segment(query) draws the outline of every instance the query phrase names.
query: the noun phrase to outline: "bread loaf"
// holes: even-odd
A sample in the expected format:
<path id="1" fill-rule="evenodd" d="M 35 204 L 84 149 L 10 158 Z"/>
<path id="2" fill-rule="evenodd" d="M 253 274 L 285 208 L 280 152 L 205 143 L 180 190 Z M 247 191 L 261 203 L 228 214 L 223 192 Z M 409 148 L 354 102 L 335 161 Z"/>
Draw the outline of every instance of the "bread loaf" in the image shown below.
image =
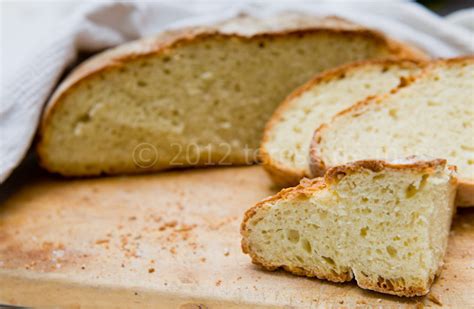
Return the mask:
<path id="1" fill-rule="evenodd" d="M 340 282 L 355 280 L 360 287 L 384 293 L 402 296 L 414 296 L 427 294 L 436 275 L 440 272 L 446 248 L 454 207 L 456 180 L 452 169 L 448 168 L 445 160 L 420 161 L 412 159 L 396 162 L 374 161 L 361 161 L 329 169 L 323 178 L 305 179 L 296 187 L 285 189 L 276 195 L 262 201 L 246 212 L 241 228 L 243 251 L 251 256 L 253 262 L 269 270 L 274 270 L 281 267 L 294 274 Z"/>
<path id="2" fill-rule="evenodd" d="M 450 164 L 457 166 L 459 175 L 459 187 L 457 203 L 460 207 L 474 205 L 474 140 L 473 136 L 474 116 L 474 56 L 454 59 L 433 61 L 421 74 L 407 81 L 391 93 L 364 101 L 334 117 L 331 122 L 320 127 L 315 134 L 311 148 L 311 159 L 313 176 L 322 175 L 327 168 L 356 160 L 367 159 L 387 159 L 415 155 L 446 158 Z"/>
<path id="3" fill-rule="evenodd" d="M 254 162 L 264 125 L 277 105 L 292 90 L 318 72 L 348 62 L 369 58 L 408 57 L 419 58 L 424 56 L 407 46 L 390 40 L 378 33 L 336 18 L 317 21 L 313 16 L 280 23 L 285 26 L 273 27 L 267 23 L 241 19 L 237 22 L 223 23 L 220 28 L 195 28 L 171 32 L 127 44 L 100 54 L 82 64 L 63 81 L 52 97 L 43 116 L 37 149 L 41 165 L 50 171 L 70 176 L 131 173 L 162 170 L 177 167 L 228 164 L 249 164 Z M 245 24 L 244 34 L 234 33 L 235 27 L 238 22 Z"/>
<path id="4" fill-rule="evenodd" d="M 331 120 L 335 114 L 370 96 L 380 95 L 389 91 L 399 85 L 401 78 L 407 77 L 417 72 L 424 63 L 412 61 L 380 60 L 382 61 L 366 61 L 353 63 L 323 72 L 315 77 L 288 96 L 284 102 L 276 109 L 266 126 L 260 149 L 260 154 L 263 165 L 270 175 L 275 183 L 283 187 L 293 186 L 299 183 L 300 178 L 312 176 L 309 167 L 309 151 L 314 132 L 320 125 Z"/>

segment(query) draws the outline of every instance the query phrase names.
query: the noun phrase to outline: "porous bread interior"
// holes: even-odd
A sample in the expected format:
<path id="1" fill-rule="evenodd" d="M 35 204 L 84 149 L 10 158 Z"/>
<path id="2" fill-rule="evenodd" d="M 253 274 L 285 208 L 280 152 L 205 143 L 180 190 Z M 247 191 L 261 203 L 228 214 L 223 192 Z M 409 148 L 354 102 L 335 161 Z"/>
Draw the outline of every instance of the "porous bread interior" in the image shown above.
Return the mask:
<path id="1" fill-rule="evenodd" d="M 249 164 L 254 162 L 263 127 L 276 106 L 289 92 L 319 71 L 355 60 L 387 56 L 388 51 L 385 45 L 361 35 L 343 36 L 339 33 L 321 31 L 304 34 L 272 37 L 263 36 L 258 40 L 249 38 L 210 36 L 183 43 L 163 53 L 127 60 L 81 81 L 70 89 L 54 106 L 42 133 L 39 151 L 42 164 L 50 170 L 67 175 L 91 175 L 104 173 L 124 173 L 192 165 L 219 164 Z M 141 143 L 152 144 L 144 154 L 147 167 L 138 166 L 133 157 L 134 149 Z M 147 166 L 153 159 L 157 159 L 153 165 Z"/>
<path id="2" fill-rule="evenodd" d="M 455 187 L 451 182 L 449 171 L 439 167 L 435 172 L 423 174 L 417 171 L 385 170 L 376 173 L 367 169 L 344 177 L 337 183 L 316 191 L 310 195 L 279 199 L 265 204 L 250 218 L 245 227 L 248 247 L 254 261 L 269 268 L 283 266 L 287 269 L 296 273 L 336 281 L 352 280 L 353 276 L 361 287 L 397 295 L 409 296 L 426 294 L 436 273 L 441 265 L 446 247 L 453 210 L 453 203 Z"/>
<path id="3" fill-rule="evenodd" d="M 406 77 L 416 72 L 417 68 L 415 64 L 408 65 L 405 61 L 399 65 L 371 63 L 348 69 L 344 74 L 316 84 L 291 100 L 269 129 L 265 141 L 262 146 L 268 153 L 273 162 L 289 169 L 300 171 L 302 175 L 310 176 L 309 163 L 309 150 L 314 132 L 320 125 L 329 121 L 337 113 L 364 99 L 369 96 L 384 94 L 399 85 L 401 77 Z"/>
<path id="4" fill-rule="evenodd" d="M 319 142 L 314 145 L 314 153 L 329 167 L 356 160 L 376 158 L 386 159 L 409 156 L 414 154 L 445 158 L 451 164 L 457 166 L 460 179 L 474 179 L 474 140 L 473 136 L 474 116 L 474 60 L 466 60 L 437 65 L 428 68 L 425 76 L 421 77 L 413 83 L 376 103 L 369 103 L 366 107 L 335 117 L 321 133 Z"/>

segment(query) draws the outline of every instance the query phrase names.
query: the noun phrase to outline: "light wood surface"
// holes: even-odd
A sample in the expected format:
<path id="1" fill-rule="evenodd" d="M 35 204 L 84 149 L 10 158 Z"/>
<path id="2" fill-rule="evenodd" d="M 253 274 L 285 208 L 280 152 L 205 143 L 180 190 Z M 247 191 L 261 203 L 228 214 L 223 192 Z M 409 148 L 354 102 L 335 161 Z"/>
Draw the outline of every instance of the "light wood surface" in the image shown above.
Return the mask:
<path id="1" fill-rule="evenodd" d="M 200 304 L 208 307 L 239 308 L 245 306 L 281 306 L 335 308 L 392 308 L 426 306 L 439 307 L 438 301 L 446 308 L 473 308 L 474 255 L 474 209 L 460 209 L 454 223 L 445 265 L 428 298 L 399 298 L 362 290 L 352 283 L 334 284 L 319 280 L 292 276 L 281 271 L 266 272 L 251 264 L 249 257 L 241 253 L 239 227 L 244 211 L 256 202 L 274 192 L 270 180 L 259 166 L 249 167 L 192 170 L 137 176 L 74 180 L 67 180 L 45 174 L 38 170 L 23 172 L 21 180 L 13 178 L 1 194 L 0 209 L 0 303 L 34 306 L 56 306 L 77 308 L 102 307 L 131 308 L 162 307 L 199 308 Z"/>

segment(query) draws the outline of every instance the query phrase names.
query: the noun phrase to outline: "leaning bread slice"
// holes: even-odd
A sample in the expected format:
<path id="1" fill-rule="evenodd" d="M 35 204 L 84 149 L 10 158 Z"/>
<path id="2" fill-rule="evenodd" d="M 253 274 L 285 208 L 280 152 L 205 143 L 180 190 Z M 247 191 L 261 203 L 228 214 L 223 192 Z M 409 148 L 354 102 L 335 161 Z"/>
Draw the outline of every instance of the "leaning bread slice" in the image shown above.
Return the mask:
<path id="1" fill-rule="evenodd" d="M 249 164 L 255 161 L 253 154 L 259 145 L 264 125 L 277 105 L 292 90 L 318 72 L 345 63 L 361 59 L 395 57 L 423 57 L 419 53 L 402 44 L 393 42 L 379 33 L 336 19 L 329 22 L 316 22 L 316 18 L 305 16 L 307 22 L 283 23 L 287 28 L 273 28 L 264 22 L 260 31 L 258 23 L 246 23 L 245 34 L 234 33 L 235 23 L 223 23 L 220 28 L 194 28 L 169 33 L 127 44 L 94 57 L 83 64 L 64 80 L 52 97 L 42 120 L 38 148 L 41 165 L 51 171 L 73 176 L 130 173 L 161 170 L 175 167 L 228 164 Z"/>
<path id="2" fill-rule="evenodd" d="M 413 154 L 447 158 L 449 163 L 457 166 L 460 180 L 457 204 L 461 206 L 474 205 L 474 140 L 473 136 L 474 114 L 474 57 L 441 60 L 431 63 L 420 75 L 401 86 L 391 93 L 380 97 L 369 99 L 339 114 L 329 123 L 320 127 L 315 134 L 311 148 L 311 167 L 315 176 L 323 174 L 326 168 L 357 160 L 377 158 L 395 158 Z"/>
<path id="3" fill-rule="evenodd" d="M 447 168 L 445 160 L 416 161 L 412 159 L 398 162 L 372 161 L 361 161 L 330 169 L 323 178 L 305 179 L 296 187 L 285 189 L 276 195 L 261 202 L 247 211 L 241 227 L 243 251 L 251 256 L 253 262 L 271 270 L 281 267 L 295 274 L 338 282 L 351 281 L 354 277 L 360 287 L 385 293 L 403 296 L 423 295 L 427 293 L 443 262 L 454 206 L 456 179 L 452 168 Z"/>
<path id="4" fill-rule="evenodd" d="M 292 186 L 297 184 L 301 178 L 311 176 L 309 168 L 309 150 L 314 131 L 322 124 L 330 120 L 335 114 L 368 97 L 386 93 L 400 84 L 400 80 L 418 72 L 424 63 L 407 60 L 376 60 L 353 63 L 323 72 L 292 93 L 275 111 L 266 126 L 260 149 L 260 154 L 263 165 L 272 178 L 274 182 L 281 186 Z"/>

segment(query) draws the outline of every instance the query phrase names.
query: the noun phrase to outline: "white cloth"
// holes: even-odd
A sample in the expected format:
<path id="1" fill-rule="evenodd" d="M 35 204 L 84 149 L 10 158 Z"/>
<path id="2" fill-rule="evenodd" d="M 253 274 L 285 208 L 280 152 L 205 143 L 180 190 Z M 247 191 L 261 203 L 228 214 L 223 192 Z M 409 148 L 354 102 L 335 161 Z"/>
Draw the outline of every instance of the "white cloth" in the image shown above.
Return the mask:
<path id="1" fill-rule="evenodd" d="M 450 15 L 446 16 L 446 20 L 452 23 L 463 27 L 466 28 L 472 32 L 474 32 L 474 8 L 470 8 L 451 13 Z"/>
<path id="2" fill-rule="evenodd" d="M 48 22 L 54 25 L 42 44 L 28 51 L 26 60 L 19 66 L 7 71 L 14 71 L 15 75 L 3 73 L 0 108 L 0 183 L 4 181 L 21 161 L 29 148 L 35 134 L 44 104 L 67 66 L 73 64 L 79 51 L 93 52 L 160 31 L 185 26 L 211 24 L 243 13 L 264 18 L 283 11 L 301 11 L 319 16 L 328 15 L 337 15 L 369 27 L 377 29 L 395 38 L 416 45 L 434 56 L 445 57 L 474 53 L 473 33 L 468 30 L 447 21 L 415 3 L 400 1 L 369 1 L 347 2 L 320 1 L 316 2 L 302 1 L 254 1 L 247 0 L 234 2 L 220 1 L 193 1 L 189 2 L 171 1 L 136 3 L 118 3 L 114 2 L 78 4 L 62 8 L 61 13 L 64 20 L 51 23 L 50 16 Z M 8 53 L 9 60 L 2 57 L 3 67 L 15 55 L 14 51 Z M 20 37 L 24 41 L 34 39 L 34 33 L 28 37 Z M 13 29 L 4 29 L 10 33 Z"/>

